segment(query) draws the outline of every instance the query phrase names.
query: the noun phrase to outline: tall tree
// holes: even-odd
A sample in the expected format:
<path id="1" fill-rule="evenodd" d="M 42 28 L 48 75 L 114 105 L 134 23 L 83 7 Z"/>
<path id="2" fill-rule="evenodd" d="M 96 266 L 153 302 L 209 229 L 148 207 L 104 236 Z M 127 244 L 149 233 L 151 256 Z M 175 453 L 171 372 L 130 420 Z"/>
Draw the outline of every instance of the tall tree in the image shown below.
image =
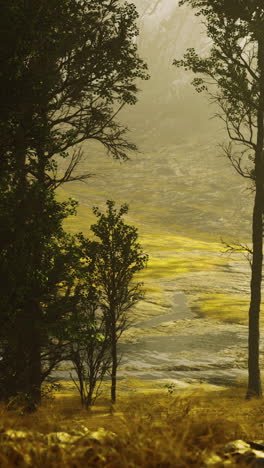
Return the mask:
<path id="1" fill-rule="evenodd" d="M 0 119 L 1 140 L 0 145 L 0 205 L 2 221 L 0 225 L 0 246 L 1 284 L 9 280 L 4 296 L 0 298 L 0 311 L 2 322 L 6 320 L 6 312 L 10 312 L 8 319 L 11 323 L 7 356 L 10 362 L 21 361 L 17 369 L 16 392 L 27 390 L 39 394 L 40 357 L 41 349 L 38 331 L 43 320 L 42 308 L 42 295 L 39 291 L 38 280 L 45 278 L 44 261 L 50 239 L 57 234 L 58 226 L 61 222 L 60 205 L 54 198 L 53 191 L 61 184 L 68 181 L 86 178 L 88 174 L 76 176 L 72 173 L 83 155 L 79 145 L 85 140 L 98 140 L 113 157 L 126 159 L 128 151 L 135 150 L 135 146 L 126 139 L 126 128 L 119 124 L 116 117 L 120 109 L 126 104 L 135 104 L 137 89 L 135 82 L 138 78 L 147 79 L 146 66 L 138 56 L 135 38 L 138 33 L 136 25 L 137 13 L 133 4 L 122 4 L 117 0 L 39 0 L 11 0 L 1 3 L 0 34 L 0 96 L 1 100 Z M 64 173 L 58 166 L 58 160 L 69 160 Z M 23 368 L 22 350 L 27 348 L 27 366 Z M 18 338 L 17 329 L 27 331 Z M 23 378 L 19 390 L 20 374 Z"/>
<path id="2" fill-rule="evenodd" d="M 3 399 L 14 397 L 18 394 L 24 394 L 29 406 L 40 399 L 40 387 L 42 382 L 61 359 L 62 351 L 60 334 L 64 318 L 71 304 L 70 293 L 81 263 L 74 239 L 63 231 L 62 223 L 65 218 L 75 210 L 74 203 L 57 203 L 52 192 L 47 192 L 46 209 L 37 223 L 30 214 L 35 208 L 32 199 L 28 200 L 23 234 L 18 237 L 17 218 L 11 218 L 0 210 L 0 222 L 6 223 L 10 222 L 8 246 L 2 247 L 0 269 L 2 296 L 1 294 L 0 337 L 1 360 L 0 365 L 0 394 Z M 29 195 L 35 200 L 32 190 Z M 53 214 L 49 216 L 52 208 Z"/>
<path id="3" fill-rule="evenodd" d="M 264 189 L 264 37 L 264 9 L 263 2 L 259 0 L 182 0 L 180 4 L 188 4 L 197 11 L 197 15 L 201 15 L 209 37 L 212 41 L 212 46 L 208 57 L 202 57 L 197 54 L 194 49 L 189 49 L 182 60 L 175 60 L 175 65 L 184 67 L 191 70 L 199 76 L 192 81 L 198 92 L 207 91 L 212 101 L 218 104 L 220 111 L 218 115 L 225 123 L 231 143 L 224 147 L 225 152 L 232 164 L 239 174 L 252 180 L 254 184 L 255 192 L 252 220 L 252 251 L 251 292 L 249 315 L 248 366 L 249 372 L 247 398 L 254 396 L 261 397 L 262 393 L 260 376 L 259 359 L 259 320 L 261 301 L 261 293 L 263 254 L 263 211 Z"/>
<path id="4" fill-rule="evenodd" d="M 148 257 L 143 251 L 142 247 L 138 242 L 138 234 L 136 228 L 125 223 L 123 217 L 128 211 L 128 205 L 122 205 L 118 211 L 115 207 L 115 202 L 108 200 L 106 212 L 101 212 L 98 208 L 94 208 L 94 213 L 98 219 L 96 224 L 92 225 L 91 229 L 98 240 L 98 250 L 94 282 L 101 292 L 100 302 L 100 306 L 104 314 L 107 331 L 110 340 L 111 358 L 111 400 L 114 404 L 116 400 L 116 382 L 118 363 L 118 341 L 128 325 L 128 312 L 143 296 L 142 284 L 135 281 L 134 277 L 136 273 L 143 269 L 146 265 Z"/>

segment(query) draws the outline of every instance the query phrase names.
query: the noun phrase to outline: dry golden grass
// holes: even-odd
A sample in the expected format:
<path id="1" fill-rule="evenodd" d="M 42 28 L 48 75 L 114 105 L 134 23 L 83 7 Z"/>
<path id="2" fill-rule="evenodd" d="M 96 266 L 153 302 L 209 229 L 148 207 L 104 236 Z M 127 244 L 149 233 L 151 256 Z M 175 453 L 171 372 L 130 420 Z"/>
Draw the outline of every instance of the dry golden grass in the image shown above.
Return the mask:
<path id="1" fill-rule="evenodd" d="M 22 440 L 14 440 L 13 445 L 7 444 L 2 436 L 0 456 L 0 467 L 69 468 L 94 467 L 125 468 L 135 468 L 139 467 L 150 468 L 178 468 L 201 467 L 211 453 L 216 453 L 228 442 L 236 439 L 251 440 L 263 439 L 264 402 L 259 400 L 249 402 L 244 400 L 245 389 L 241 387 L 227 390 L 211 391 L 202 388 L 171 395 L 165 392 L 157 393 L 122 393 L 119 401 L 113 409 L 105 397 L 101 397 L 93 409 L 89 412 L 84 411 L 80 406 L 78 397 L 73 395 L 61 395 L 52 401 L 45 403 L 35 414 L 20 416 L 1 406 L 1 434 L 8 429 L 30 431 L 29 437 Z M 71 444 L 48 444 L 40 439 L 38 433 L 65 432 L 75 434 L 85 431 L 86 427 L 88 436 Z M 105 437 L 98 441 L 88 435 L 103 427 L 107 431 Z"/>

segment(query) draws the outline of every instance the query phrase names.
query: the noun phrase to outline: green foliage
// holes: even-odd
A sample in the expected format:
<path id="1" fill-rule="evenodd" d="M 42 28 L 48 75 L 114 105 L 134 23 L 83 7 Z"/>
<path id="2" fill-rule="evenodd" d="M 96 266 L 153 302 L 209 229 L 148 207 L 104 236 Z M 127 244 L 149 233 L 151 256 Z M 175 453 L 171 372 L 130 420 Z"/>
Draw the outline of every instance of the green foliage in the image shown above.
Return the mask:
<path id="1" fill-rule="evenodd" d="M 173 395 L 177 389 L 177 386 L 173 383 L 167 383 L 169 384 L 165 384 L 165 388 L 167 389 L 168 393 L 168 395 Z"/>
<path id="2" fill-rule="evenodd" d="M 0 296 L 0 321 L 1 325 L 0 338 L 1 354 L 2 360 L 0 361 L 1 375 L 0 381 L 1 397 L 16 395 L 17 391 L 24 393 L 30 393 L 28 378 L 26 376 L 32 366 L 32 357 L 33 349 L 36 360 L 39 352 L 39 384 L 46 378 L 54 367 L 63 357 L 61 346 L 62 342 L 60 331 L 68 310 L 71 305 L 70 291 L 73 285 L 79 261 L 74 239 L 63 232 L 62 225 L 63 219 L 76 208 L 73 203 L 57 203 L 52 192 L 48 192 L 42 206 L 43 210 L 41 218 L 32 201 L 32 191 L 25 195 L 27 210 L 20 211 L 24 219 L 19 218 L 15 203 L 10 204 L 10 210 L 8 219 L 2 211 L 0 216 L 6 223 L 1 223 L 0 232 L 3 241 L 5 232 L 9 234 L 0 251 L 0 273 L 4 293 Z M 6 225 L 10 220 L 11 226 Z M 20 227 L 23 220 L 23 229 Z M 14 233 L 11 238 L 10 231 Z"/>
<path id="3" fill-rule="evenodd" d="M 121 315 L 126 312 L 139 300 L 143 298 L 140 283 L 134 284 L 132 282 L 134 275 L 145 267 L 148 257 L 144 252 L 138 241 L 138 236 L 137 229 L 133 226 L 128 225 L 124 222 L 123 217 L 128 211 L 128 205 L 122 205 L 120 210 L 115 209 L 115 202 L 108 200 L 106 213 L 101 212 L 98 207 L 94 208 L 94 213 L 98 219 L 96 224 L 91 226 L 91 230 L 99 240 L 98 249 L 98 257 L 96 265 L 96 276 L 95 280 L 97 283 L 102 295 L 101 304 L 106 313 L 113 314 L 117 320 L 119 316 L 122 323 Z"/>
<path id="4" fill-rule="evenodd" d="M 144 268 L 147 262 L 148 256 L 143 252 L 142 248 L 138 242 L 138 236 L 136 228 L 125 223 L 123 217 L 128 211 L 128 205 L 122 205 L 119 210 L 115 209 L 115 201 L 108 200 L 106 212 L 101 212 L 98 207 L 94 208 L 94 213 L 98 219 L 96 224 L 91 226 L 91 230 L 99 240 L 98 245 L 98 254 L 96 264 L 96 268 L 95 283 L 101 293 L 100 306 L 104 315 L 108 332 L 110 338 L 111 358 L 111 378 L 112 382 L 111 391 L 111 399 L 114 404 L 116 400 L 116 376 L 118 364 L 117 353 L 118 355 L 117 344 L 119 339 L 123 332 L 128 327 L 128 312 L 139 300 L 143 298 L 143 293 L 140 282 L 133 284 L 133 278 L 136 273 Z"/>
<path id="5" fill-rule="evenodd" d="M 252 168 L 252 153 L 256 147 L 256 132 L 260 86 L 258 73 L 256 39 L 249 36 L 249 25 L 245 22 L 239 22 L 235 19 L 227 18 L 225 12 L 216 13 L 211 2 L 204 1 L 198 2 L 187 2 L 198 9 L 198 13 L 202 15 L 205 23 L 208 36 L 212 41 L 212 45 L 209 54 L 205 57 L 198 54 L 193 48 L 188 49 L 182 60 L 175 60 L 174 64 L 179 67 L 183 67 L 197 75 L 193 81 L 193 85 L 198 92 L 206 92 L 213 103 L 217 103 L 219 110 L 216 115 L 224 121 L 230 138 L 235 143 L 246 145 L 246 150 L 236 167 L 238 169 L 250 178 L 250 172 Z"/>
<path id="6" fill-rule="evenodd" d="M 91 231 L 96 235 L 96 241 L 91 241 L 80 234 L 77 237 L 80 244 L 80 254 L 82 261 L 82 267 L 79 271 L 78 283 L 75 289 L 75 305 L 70 316 L 68 332 L 71 342 L 71 359 L 78 377 L 78 383 L 74 380 L 80 394 L 82 402 L 86 407 L 90 406 L 96 399 L 100 385 L 106 373 L 111 367 L 112 382 L 116 380 L 117 360 L 117 342 L 128 325 L 128 311 L 144 296 L 141 283 L 133 283 L 134 274 L 145 267 L 148 258 L 137 241 L 138 236 L 136 227 L 125 224 L 123 217 L 128 212 L 128 206 L 123 204 L 118 211 L 113 201 L 107 201 L 107 208 L 105 213 L 101 212 L 98 208 L 94 208 L 94 213 L 98 219 L 96 224 L 91 225 Z M 96 383 L 100 384 L 94 397 Z"/>
<path id="7" fill-rule="evenodd" d="M 209 11 L 215 13 L 219 16 L 224 14 L 227 18 L 232 19 L 238 20 L 239 19 L 243 20 L 250 21 L 259 14 L 263 14 L 263 4 L 262 0 L 211 0 L 210 2 L 207 0 L 182 0 L 178 3 L 181 5 L 186 4 L 190 4 L 194 9 L 198 9 L 198 15 L 203 14 L 201 15 L 208 16 Z"/>
<path id="8" fill-rule="evenodd" d="M 74 175 L 74 171 L 82 156 L 80 145 L 84 140 L 94 139 L 100 142 L 113 157 L 126 159 L 128 151 L 135 150 L 135 145 L 127 141 L 125 128 L 116 121 L 116 114 L 126 104 L 136 104 L 136 78 L 147 79 L 146 65 L 138 55 L 135 39 L 138 33 L 136 23 L 137 13 L 133 4 L 125 3 L 121 5 L 118 0 L 55 0 L 11 0 L 1 5 L 0 31 L 0 96 L 1 102 L 0 121 L 0 279 L 4 292 L 0 300 L 0 340 L 1 360 L 0 396 L 4 398 L 22 393 L 29 394 L 36 400 L 40 399 L 40 385 L 63 356 L 61 330 L 72 303 L 72 292 L 80 260 L 76 241 L 63 232 L 62 221 L 76 209 L 75 201 L 59 203 L 54 196 L 54 190 L 64 182 L 88 178 L 89 174 Z M 66 169 L 62 170 L 58 163 L 66 159 Z"/>
<path id="9" fill-rule="evenodd" d="M 100 308 L 101 290 L 95 286 L 95 269 L 97 253 L 97 243 L 90 241 L 81 234 L 77 235 L 81 264 L 77 272 L 77 279 L 73 295 L 73 302 L 64 331 L 66 340 L 69 342 L 69 358 L 72 362 L 77 378 L 77 380 L 72 374 L 71 377 L 80 394 L 82 405 L 86 408 L 90 407 L 95 401 L 99 394 L 100 386 L 102 381 L 110 367 L 109 348 L 109 337 L 105 318 Z"/>
<path id="10" fill-rule="evenodd" d="M 28 1 L 26 7 L 22 0 L 14 0 L 2 6 L 0 43 L 5 45 L 0 48 L 0 55 L 4 65 L 1 71 L 0 79 L 1 99 L 0 128 L 5 137 L 2 141 L 3 149 L 8 151 L 8 160 L 13 154 L 16 144 L 20 140 L 27 154 L 30 163 L 27 170 L 33 177 L 37 177 L 39 154 L 45 155 L 46 163 L 50 163 L 49 171 L 46 172 L 46 184 L 53 186 L 59 182 L 70 178 L 70 173 L 66 173 L 61 179 L 56 176 L 55 155 L 68 156 L 68 149 L 88 139 L 95 139 L 101 142 L 115 158 L 125 158 L 127 150 L 136 148 L 123 138 L 127 130 L 116 122 L 115 116 L 119 106 L 135 103 L 137 90 L 135 83 L 136 78 L 147 79 L 146 65 L 138 56 L 136 44 L 134 40 L 138 33 L 136 25 L 137 13 L 134 5 L 126 3 L 121 6 L 119 1 L 84 0 L 79 2 L 73 0 L 58 2 L 54 0 Z M 74 165 L 78 158 L 75 154 Z"/>

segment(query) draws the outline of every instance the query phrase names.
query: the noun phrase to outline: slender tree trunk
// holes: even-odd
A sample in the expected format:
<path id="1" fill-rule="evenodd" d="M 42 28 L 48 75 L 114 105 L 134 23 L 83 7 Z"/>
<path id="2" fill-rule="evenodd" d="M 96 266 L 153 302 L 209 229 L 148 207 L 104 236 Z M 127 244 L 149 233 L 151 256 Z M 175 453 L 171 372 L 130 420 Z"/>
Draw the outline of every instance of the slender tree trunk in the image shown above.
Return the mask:
<path id="1" fill-rule="evenodd" d="M 248 347 L 248 381 L 247 398 L 255 397 L 261 397 L 262 395 L 259 362 L 259 320 L 261 300 L 262 265 L 263 256 L 262 225 L 262 191 L 260 194 L 258 190 L 256 192 L 253 217 L 253 256 L 252 265 L 251 288 L 251 298 L 249 312 L 249 324 Z"/>
<path id="2" fill-rule="evenodd" d="M 112 342 L 111 347 L 112 345 L 112 363 L 111 382 L 111 402 L 114 404 L 116 401 L 116 384 L 117 364 L 117 350 L 116 335 L 115 332 L 113 337 L 112 335 Z"/>
<path id="3" fill-rule="evenodd" d="M 260 75 L 260 90 L 258 114 L 258 125 L 257 146 L 255 154 L 255 166 L 256 188 L 253 214 L 252 231 L 253 254 L 252 263 L 251 288 L 251 296 L 249 312 L 248 358 L 248 386 L 246 398 L 257 397 L 261 397 L 262 393 L 259 362 L 259 321 L 261 302 L 262 268 L 263 262 L 263 212 L 264 190 L 263 191 L 264 173 L 263 148 L 264 144 L 264 36 L 261 31 L 258 43 L 259 43 L 258 60 Z"/>
<path id="4" fill-rule="evenodd" d="M 96 382 L 96 380 L 94 383 L 94 379 L 91 379 L 89 383 L 89 388 L 86 400 L 86 409 L 90 408 L 92 406 L 93 402 L 93 398 Z"/>

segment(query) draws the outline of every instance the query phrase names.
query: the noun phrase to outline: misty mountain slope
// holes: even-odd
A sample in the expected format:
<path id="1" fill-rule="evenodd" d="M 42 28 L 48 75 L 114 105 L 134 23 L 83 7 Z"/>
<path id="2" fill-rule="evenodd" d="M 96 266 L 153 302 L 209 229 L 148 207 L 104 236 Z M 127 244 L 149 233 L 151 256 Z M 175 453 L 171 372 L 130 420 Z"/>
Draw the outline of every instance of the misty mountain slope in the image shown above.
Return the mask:
<path id="1" fill-rule="evenodd" d="M 78 199 L 82 206 L 86 206 L 89 211 L 94 204 L 102 205 L 106 199 L 114 199 L 122 203 L 127 202 L 130 206 L 130 216 L 145 234 L 165 233 L 201 237 L 210 240 L 218 241 L 220 236 L 244 240 L 248 238 L 250 233 L 250 212 L 252 201 L 252 195 L 245 180 L 236 174 L 225 158 L 219 156 L 220 150 L 209 146 L 182 146 L 174 147 L 163 147 L 158 151 L 151 153 L 136 154 L 128 161 L 121 164 L 98 152 L 89 154 L 88 146 L 85 152 L 88 158 L 83 164 L 83 171 L 94 172 L 94 176 L 85 183 L 72 183 L 65 186 L 64 190 Z"/>
<path id="2" fill-rule="evenodd" d="M 172 65 L 174 58 L 181 58 L 188 47 L 193 47 L 205 54 L 210 46 L 209 41 L 199 20 L 188 7 L 178 7 L 178 1 L 164 0 L 158 2 L 150 0 L 142 2 L 138 0 L 134 2 L 139 10 L 139 48 L 140 54 L 148 63 L 151 78 L 149 82 L 139 83 L 139 87 L 142 91 L 139 95 L 139 101 L 136 107 L 128 108 L 123 112 L 123 119 L 128 123 L 130 128 L 134 129 L 133 136 L 143 148 L 152 151 L 151 144 L 157 146 L 184 143 L 205 142 L 208 135 L 216 133 L 218 127 L 215 121 L 210 120 L 213 111 L 208 104 L 205 97 L 197 94 L 191 85 L 192 78 L 191 74 Z"/>

